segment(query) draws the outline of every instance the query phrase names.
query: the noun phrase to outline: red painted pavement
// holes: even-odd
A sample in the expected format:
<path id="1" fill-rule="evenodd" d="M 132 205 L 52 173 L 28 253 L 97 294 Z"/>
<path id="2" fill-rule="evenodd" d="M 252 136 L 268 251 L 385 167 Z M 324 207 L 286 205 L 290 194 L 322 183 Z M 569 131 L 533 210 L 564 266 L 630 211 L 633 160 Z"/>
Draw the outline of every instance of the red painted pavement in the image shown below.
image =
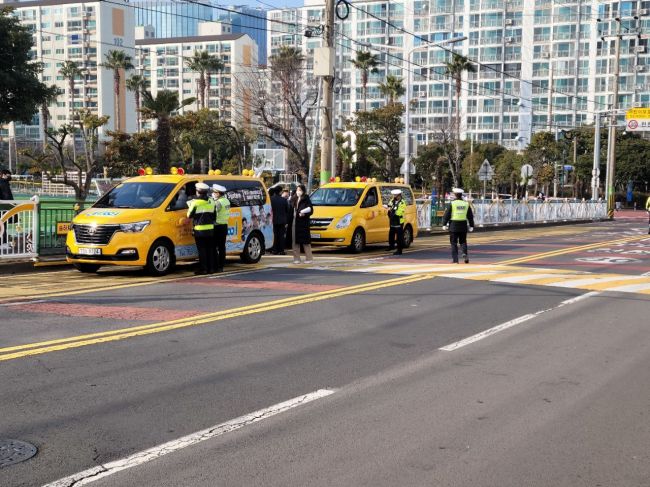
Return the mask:
<path id="1" fill-rule="evenodd" d="M 10 309 L 15 310 L 19 310 L 27 312 L 55 314 L 60 315 L 76 317 L 83 317 L 106 318 L 122 320 L 164 321 L 188 318 L 200 313 L 196 311 L 178 310 L 171 310 L 156 308 L 93 305 L 85 304 L 69 304 L 57 302 L 49 302 L 45 303 L 34 303 L 15 306 Z"/>
<path id="2" fill-rule="evenodd" d="M 191 284 L 195 284 L 224 287 L 254 289 L 277 290 L 281 290 L 303 292 L 314 292 L 334 290 L 343 287 L 342 285 L 310 284 L 297 282 L 275 281 L 266 281 L 215 279 L 196 279 L 191 281 Z"/>

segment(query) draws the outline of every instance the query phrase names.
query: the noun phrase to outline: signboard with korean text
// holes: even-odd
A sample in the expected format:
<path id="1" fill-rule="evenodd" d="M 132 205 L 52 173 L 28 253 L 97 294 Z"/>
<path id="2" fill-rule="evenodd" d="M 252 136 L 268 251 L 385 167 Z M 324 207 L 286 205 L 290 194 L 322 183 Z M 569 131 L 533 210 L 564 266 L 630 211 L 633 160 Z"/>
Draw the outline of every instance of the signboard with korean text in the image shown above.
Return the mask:
<path id="1" fill-rule="evenodd" d="M 626 131 L 650 131 L 650 108 L 633 108 L 626 111 Z"/>

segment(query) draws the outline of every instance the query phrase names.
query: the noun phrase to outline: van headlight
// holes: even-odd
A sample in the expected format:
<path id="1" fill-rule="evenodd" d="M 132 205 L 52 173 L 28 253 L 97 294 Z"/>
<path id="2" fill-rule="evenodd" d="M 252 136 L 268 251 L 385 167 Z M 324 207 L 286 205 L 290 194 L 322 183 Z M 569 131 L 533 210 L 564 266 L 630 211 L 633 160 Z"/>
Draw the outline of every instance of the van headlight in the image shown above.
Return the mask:
<path id="1" fill-rule="evenodd" d="M 143 221 L 139 222 L 129 223 L 124 224 L 120 224 L 120 231 L 128 233 L 133 233 L 142 232 L 150 223 L 150 221 Z"/>
<path id="2" fill-rule="evenodd" d="M 336 225 L 337 230 L 338 229 L 343 229 L 348 228 L 350 224 L 352 219 L 352 213 L 348 213 L 340 219 Z"/>

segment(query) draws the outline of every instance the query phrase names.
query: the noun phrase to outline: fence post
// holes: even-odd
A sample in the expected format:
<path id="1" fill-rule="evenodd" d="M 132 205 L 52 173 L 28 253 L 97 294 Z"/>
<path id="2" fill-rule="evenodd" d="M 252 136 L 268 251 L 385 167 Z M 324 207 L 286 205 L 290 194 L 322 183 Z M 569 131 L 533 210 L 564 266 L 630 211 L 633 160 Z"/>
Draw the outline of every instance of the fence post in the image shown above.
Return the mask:
<path id="1" fill-rule="evenodd" d="M 33 213 L 33 228 L 32 237 L 33 240 L 34 252 L 38 258 L 40 249 L 40 199 L 38 195 L 34 195 L 31 199 L 35 202 Z"/>

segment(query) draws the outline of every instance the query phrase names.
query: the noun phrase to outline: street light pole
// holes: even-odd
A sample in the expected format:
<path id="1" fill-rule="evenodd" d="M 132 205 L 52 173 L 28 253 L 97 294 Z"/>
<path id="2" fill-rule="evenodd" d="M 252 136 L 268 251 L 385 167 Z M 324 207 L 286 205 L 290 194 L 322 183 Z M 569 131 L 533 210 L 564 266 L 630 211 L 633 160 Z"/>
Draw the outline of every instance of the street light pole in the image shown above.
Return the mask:
<path id="1" fill-rule="evenodd" d="M 332 72 L 327 76 L 323 76 L 321 80 L 322 92 L 322 99 L 324 104 L 321 121 L 321 175 L 320 179 L 321 185 L 327 183 L 332 172 L 333 162 L 333 140 L 334 136 L 332 115 L 333 107 L 333 87 L 334 77 Z M 324 46 L 330 50 L 329 56 L 334 56 L 334 24 L 335 4 L 335 0 L 326 0 L 325 5 Z"/>
<path id="2" fill-rule="evenodd" d="M 615 177 L 616 155 L 616 132 L 620 68 L 621 27 L 622 23 L 620 18 L 617 18 L 618 26 L 615 41 L 614 83 L 612 108 L 608 138 L 608 152 L 606 178 L 606 189 L 607 211 L 608 218 L 613 218 L 615 206 Z"/>

